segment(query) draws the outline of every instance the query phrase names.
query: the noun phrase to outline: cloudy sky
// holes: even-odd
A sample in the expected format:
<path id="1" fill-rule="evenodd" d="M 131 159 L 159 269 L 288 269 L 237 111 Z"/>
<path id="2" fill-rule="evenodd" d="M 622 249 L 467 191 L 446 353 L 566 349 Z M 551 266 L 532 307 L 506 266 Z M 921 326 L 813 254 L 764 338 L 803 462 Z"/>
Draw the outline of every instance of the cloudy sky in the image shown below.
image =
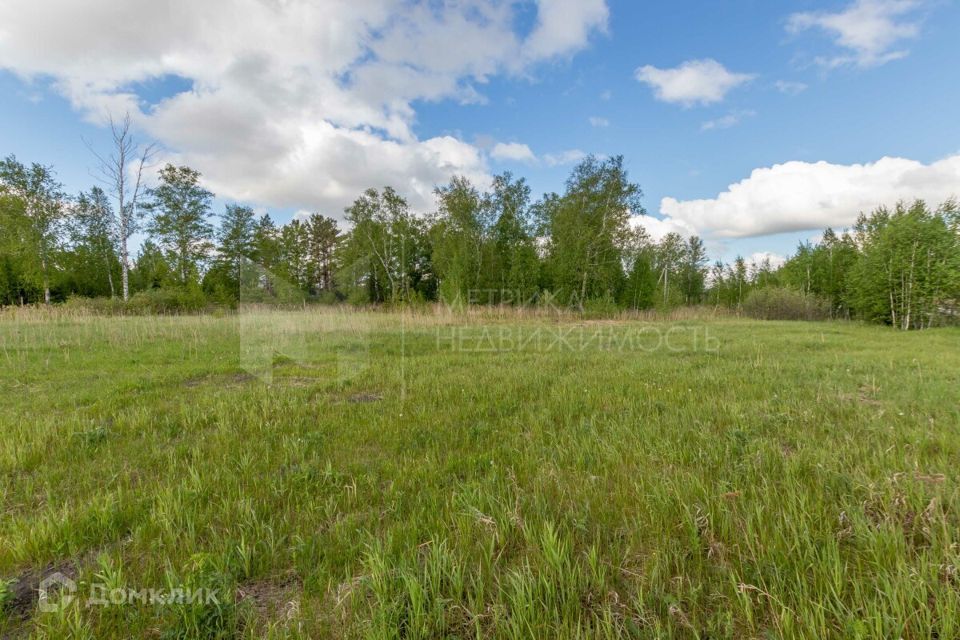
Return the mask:
<path id="1" fill-rule="evenodd" d="M 748 0 L 654 3 L 631 0 L 169 0 L 4 0 L 0 5 L 0 153 L 54 165 L 70 190 L 89 187 L 93 162 L 86 144 L 106 148 L 105 118 L 130 111 L 141 138 L 160 142 L 165 160 L 196 166 L 221 203 L 239 201 L 270 211 L 281 222 L 304 210 L 340 217 L 343 208 L 366 186 L 394 185 L 420 210 L 432 209 L 432 188 L 458 172 L 481 182 L 506 169 L 528 177 L 536 193 L 561 189 L 571 166 L 586 154 L 624 154 L 633 178 L 643 186 L 648 217 L 641 221 L 656 236 L 673 230 L 705 236 L 715 257 L 789 252 L 824 226 L 844 227 L 861 211 L 905 197 L 938 201 L 960 193 L 960 44 L 960 6 L 951 0 Z"/>

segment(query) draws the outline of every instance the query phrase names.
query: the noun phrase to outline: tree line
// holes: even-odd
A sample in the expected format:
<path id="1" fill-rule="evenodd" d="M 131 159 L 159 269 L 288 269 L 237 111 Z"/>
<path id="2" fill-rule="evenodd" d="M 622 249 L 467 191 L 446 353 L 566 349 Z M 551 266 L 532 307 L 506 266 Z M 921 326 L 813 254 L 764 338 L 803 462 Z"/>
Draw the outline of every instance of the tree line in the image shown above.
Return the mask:
<path id="1" fill-rule="evenodd" d="M 71 198 L 48 165 L 23 165 L 13 155 L 0 162 L 0 304 L 48 303 L 78 296 L 184 309 L 287 297 L 328 303 L 399 304 L 440 301 L 450 304 L 555 304 L 599 311 L 709 305 L 746 309 L 774 317 L 828 316 L 883 322 L 906 329 L 927 327 L 957 319 L 960 290 L 960 214 L 952 201 L 932 211 L 922 201 L 861 215 L 854 228 L 838 234 L 827 228 L 819 242 L 800 244 L 795 255 L 776 268 L 767 261 L 749 263 L 743 258 L 710 264 L 702 239 L 672 233 L 655 242 L 631 217 L 644 214 L 641 188 L 630 180 L 621 157 L 585 159 L 572 170 L 562 193 L 550 193 L 533 202 L 527 181 L 505 172 L 484 189 L 459 176 L 436 189 L 436 211 L 418 215 L 392 187 L 366 190 L 345 211 L 346 230 L 336 219 L 315 213 L 282 225 L 246 206 L 230 204 L 215 216 L 212 210 L 213 194 L 202 186 L 201 175 L 190 167 L 166 165 L 149 188 L 140 180 L 151 151 L 134 145 L 127 122 L 113 127 L 116 153 L 101 162 L 104 183 Z M 127 243 L 138 230 L 146 235 L 136 257 L 131 257 Z"/>

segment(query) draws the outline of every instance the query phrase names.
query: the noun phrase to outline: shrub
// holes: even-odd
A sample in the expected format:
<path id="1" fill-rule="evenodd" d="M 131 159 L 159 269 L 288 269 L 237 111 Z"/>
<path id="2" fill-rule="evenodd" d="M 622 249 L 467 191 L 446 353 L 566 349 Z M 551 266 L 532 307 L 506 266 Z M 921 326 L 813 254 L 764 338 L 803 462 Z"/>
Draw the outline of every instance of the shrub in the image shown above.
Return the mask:
<path id="1" fill-rule="evenodd" d="M 161 288 L 138 292 L 131 297 L 126 306 L 127 311 L 134 313 L 157 314 L 169 314 L 198 312 L 204 309 L 207 303 L 206 298 L 199 289 Z"/>
<path id="2" fill-rule="evenodd" d="M 90 313 L 98 315 L 117 315 L 121 314 L 126 310 L 125 305 L 121 298 L 98 297 L 92 298 L 77 296 L 71 296 L 63 303 L 63 307 L 68 310 Z"/>
<path id="3" fill-rule="evenodd" d="M 581 307 L 581 312 L 584 317 L 589 318 L 604 318 L 615 317 L 619 315 L 621 311 L 620 307 L 616 304 L 615 300 L 610 297 L 602 297 L 604 298 L 590 299 L 585 301 Z"/>
<path id="4" fill-rule="evenodd" d="M 742 311 L 748 316 L 759 319 L 772 320 L 821 320 L 830 318 L 830 306 L 829 301 L 817 296 L 792 289 L 779 287 L 765 287 L 751 291 L 742 304 Z"/>

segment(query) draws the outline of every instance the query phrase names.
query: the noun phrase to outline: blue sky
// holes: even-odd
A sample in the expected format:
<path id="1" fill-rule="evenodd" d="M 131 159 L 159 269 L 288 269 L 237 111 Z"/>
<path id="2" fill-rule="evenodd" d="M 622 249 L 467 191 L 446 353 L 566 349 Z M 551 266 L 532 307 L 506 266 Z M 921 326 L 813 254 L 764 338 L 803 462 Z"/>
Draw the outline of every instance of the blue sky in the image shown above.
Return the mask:
<path id="1" fill-rule="evenodd" d="M 247 201 L 284 221 L 303 209 L 335 216 L 365 186 L 395 185 L 420 209 L 430 208 L 430 188 L 454 171 L 481 181 L 505 169 L 527 177 L 536 193 L 561 189 L 573 161 L 583 153 L 624 154 L 633 179 L 643 186 L 652 235 L 674 230 L 706 236 L 713 257 L 788 252 L 827 224 L 843 228 L 860 210 L 904 198 L 942 199 L 960 193 L 960 124 L 957 120 L 960 7 L 947 0 L 770 1 L 641 3 L 618 0 L 534 0 L 449 3 L 372 0 L 368 3 L 294 2 L 272 10 L 258 0 L 155 4 L 131 1 L 119 14 L 108 0 L 11 0 L 0 9 L 0 64 L 0 152 L 54 165 L 69 190 L 89 187 L 93 161 L 84 141 L 106 151 L 105 114 L 132 111 L 140 138 L 160 141 L 166 159 L 199 167 L 222 202 Z M 50 40 L 37 43 L 31 34 L 43 32 Z"/>

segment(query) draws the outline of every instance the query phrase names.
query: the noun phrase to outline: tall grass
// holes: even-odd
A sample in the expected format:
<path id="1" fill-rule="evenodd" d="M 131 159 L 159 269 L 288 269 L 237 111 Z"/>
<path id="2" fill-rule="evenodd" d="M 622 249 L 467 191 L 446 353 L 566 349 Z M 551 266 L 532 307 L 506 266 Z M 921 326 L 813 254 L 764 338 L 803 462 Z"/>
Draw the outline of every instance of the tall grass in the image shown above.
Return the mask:
<path id="1" fill-rule="evenodd" d="M 957 637 L 960 605 L 958 459 L 960 330 L 946 329 L 919 335 L 846 323 L 758 322 L 725 317 L 635 318 L 598 322 L 581 316 L 512 315 L 510 311 L 384 313 L 310 309 L 277 313 L 260 310 L 221 317 L 98 317 L 80 313 L 6 310 L 0 316 L 0 585 L 0 634 L 26 633 L 38 637 L 296 638 L 767 637 L 800 638 Z M 81 599 L 50 613 L 5 595 L 52 567 L 76 577 L 82 595 L 94 584 L 117 589 L 200 587 L 217 590 L 218 602 L 84 607 Z M 536 330 L 671 333 L 667 344 L 513 341 L 494 349 L 448 338 L 456 327 L 510 329 L 513 337 Z"/>

